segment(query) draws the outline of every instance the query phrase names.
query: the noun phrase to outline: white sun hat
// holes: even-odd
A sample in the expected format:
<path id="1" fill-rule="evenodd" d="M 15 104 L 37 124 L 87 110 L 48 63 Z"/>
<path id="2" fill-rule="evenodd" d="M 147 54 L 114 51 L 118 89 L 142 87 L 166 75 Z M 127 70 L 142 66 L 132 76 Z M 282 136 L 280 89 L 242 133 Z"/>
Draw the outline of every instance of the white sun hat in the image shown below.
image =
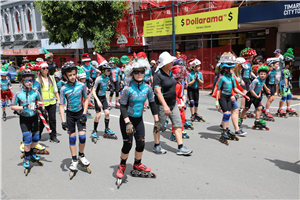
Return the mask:
<path id="1" fill-rule="evenodd" d="M 157 67 L 156 71 L 157 71 L 161 68 L 167 64 L 168 64 L 175 61 L 177 58 L 173 56 L 172 56 L 166 51 L 162 53 L 161 53 L 159 57 L 159 62 L 160 62 L 158 66 Z"/>

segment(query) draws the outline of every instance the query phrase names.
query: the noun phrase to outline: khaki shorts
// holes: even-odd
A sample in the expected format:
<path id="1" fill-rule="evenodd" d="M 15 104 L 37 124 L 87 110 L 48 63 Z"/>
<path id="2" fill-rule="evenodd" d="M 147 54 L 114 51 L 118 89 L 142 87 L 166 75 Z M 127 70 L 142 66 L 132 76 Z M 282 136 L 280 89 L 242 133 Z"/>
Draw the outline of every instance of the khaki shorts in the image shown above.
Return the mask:
<path id="1" fill-rule="evenodd" d="M 162 129 L 164 127 L 167 117 L 169 117 L 172 123 L 173 127 L 177 128 L 181 128 L 182 127 L 182 123 L 180 114 L 179 109 L 176 103 L 173 109 L 171 107 L 171 115 L 169 116 L 166 115 L 164 111 L 164 109 L 162 105 L 157 105 L 158 107 L 158 115 L 160 127 Z"/>

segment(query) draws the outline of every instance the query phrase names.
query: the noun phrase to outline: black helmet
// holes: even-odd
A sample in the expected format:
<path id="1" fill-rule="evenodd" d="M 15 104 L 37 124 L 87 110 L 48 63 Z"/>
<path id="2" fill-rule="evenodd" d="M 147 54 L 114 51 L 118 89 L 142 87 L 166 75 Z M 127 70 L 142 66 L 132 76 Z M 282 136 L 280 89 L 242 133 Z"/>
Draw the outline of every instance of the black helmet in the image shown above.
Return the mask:
<path id="1" fill-rule="evenodd" d="M 76 70 L 77 73 L 77 68 L 74 63 L 75 62 L 66 62 L 63 66 L 61 70 L 63 75 L 66 75 L 66 72 L 69 72 L 73 70 Z"/>
<path id="2" fill-rule="evenodd" d="M 101 70 L 110 69 L 112 68 L 110 64 L 108 63 L 106 63 L 100 66 L 100 68 Z"/>
<path id="3" fill-rule="evenodd" d="M 284 59 L 284 61 L 289 62 L 294 62 L 294 59 L 293 58 L 289 56 L 285 56 Z"/>
<path id="4" fill-rule="evenodd" d="M 29 69 L 26 69 L 22 70 L 22 71 L 18 73 L 18 80 L 20 81 L 24 78 L 29 77 L 33 77 L 31 78 L 35 79 L 35 74 Z"/>

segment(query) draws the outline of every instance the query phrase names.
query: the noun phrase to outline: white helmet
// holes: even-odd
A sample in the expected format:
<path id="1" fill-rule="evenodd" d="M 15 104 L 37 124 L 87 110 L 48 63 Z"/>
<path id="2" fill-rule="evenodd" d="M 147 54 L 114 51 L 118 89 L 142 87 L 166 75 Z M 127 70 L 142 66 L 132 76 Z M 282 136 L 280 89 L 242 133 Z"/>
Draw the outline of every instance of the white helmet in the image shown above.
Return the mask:
<path id="1" fill-rule="evenodd" d="M 78 73 L 77 75 L 79 80 L 80 79 L 86 78 L 86 73 L 84 71 L 83 73 Z"/>
<path id="2" fill-rule="evenodd" d="M 125 66 L 125 74 L 127 78 L 131 77 L 131 73 L 136 69 L 144 68 L 146 70 L 150 70 L 150 65 L 148 60 L 146 56 L 145 58 L 143 57 L 138 57 L 140 58 L 135 58 Z"/>
<path id="3" fill-rule="evenodd" d="M 98 69 L 99 66 L 97 61 L 93 60 L 92 62 L 91 60 L 92 65 L 96 67 Z"/>
<path id="4" fill-rule="evenodd" d="M 219 63 L 236 63 L 236 59 L 234 55 L 230 52 L 224 52 L 220 58 Z"/>
<path id="5" fill-rule="evenodd" d="M 266 61 L 267 65 L 270 66 L 272 65 L 270 64 L 273 64 L 277 62 L 279 62 L 279 57 L 271 57 L 273 58 L 268 58 Z"/>

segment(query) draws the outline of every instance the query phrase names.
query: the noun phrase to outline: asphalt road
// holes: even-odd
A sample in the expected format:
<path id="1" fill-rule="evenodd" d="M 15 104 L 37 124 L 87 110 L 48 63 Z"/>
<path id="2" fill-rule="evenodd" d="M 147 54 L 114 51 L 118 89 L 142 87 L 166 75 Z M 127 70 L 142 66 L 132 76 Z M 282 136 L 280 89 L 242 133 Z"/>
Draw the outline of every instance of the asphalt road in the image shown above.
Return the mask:
<path id="1" fill-rule="evenodd" d="M 46 146 L 51 154 L 41 156 L 44 166 L 34 164 L 28 176 L 24 176 L 23 160 L 21 160 L 19 148 L 22 137 L 20 129 L 18 116 L 12 114 L 11 108 L 7 108 L 7 122 L 1 121 L 2 183 L 1 191 L 3 199 L 134 199 L 253 199 L 299 199 L 299 175 L 300 171 L 299 144 L 299 117 L 277 118 L 275 122 L 268 122 L 269 130 L 251 130 L 254 119 L 245 119 L 242 128 L 249 133 L 244 137 L 240 137 L 240 141 L 233 141 L 227 146 L 219 142 L 220 131 L 219 126 L 222 116 L 214 107 L 214 99 L 201 92 L 199 114 L 205 118 L 206 122 L 195 122 L 193 131 L 189 130 L 190 139 L 184 139 L 184 145 L 194 150 L 192 156 L 176 156 L 177 144 L 168 139 L 172 133 L 168 130 L 161 134 L 161 144 L 169 153 L 162 155 L 157 155 L 152 152 L 153 142 L 152 130 L 153 126 L 153 118 L 149 109 L 144 114 L 146 133 L 146 145 L 143 157 L 142 163 L 151 168 L 157 175 L 157 179 L 151 179 L 131 177 L 129 173 L 132 168 L 135 144 L 134 143 L 127 164 L 127 168 L 120 190 L 116 185 L 116 173 L 120 160 L 120 152 L 122 145 L 122 140 L 119 125 L 120 110 L 116 109 L 111 110 L 110 128 L 115 131 L 119 140 L 103 139 L 104 122 L 102 114 L 98 128 L 99 139 L 97 144 L 92 143 L 90 137 L 93 127 L 93 120 L 88 118 L 87 129 L 87 139 L 85 153 L 93 173 L 89 174 L 80 169 L 73 180 L 69 180 L 69 166 L 71 159 L 69 148 L 68 134 L 62 130 L 60 117 L 57 112 L 57 125 L 59 144 L 50 143 L 48 134 L 44 132 L 40 143 Z M 271 112 L 276 112 L 279 101 L 277 97 L 272 105 Z M 299 112 L 299 101 L 292 99 L 292 107 Z M 19 84 L 14 84 L 13 93 L 17 90 Z M 191 115 L 188 110 L 187 118 Z M 89 110 L 94 115 L 95 111 Z"/>

